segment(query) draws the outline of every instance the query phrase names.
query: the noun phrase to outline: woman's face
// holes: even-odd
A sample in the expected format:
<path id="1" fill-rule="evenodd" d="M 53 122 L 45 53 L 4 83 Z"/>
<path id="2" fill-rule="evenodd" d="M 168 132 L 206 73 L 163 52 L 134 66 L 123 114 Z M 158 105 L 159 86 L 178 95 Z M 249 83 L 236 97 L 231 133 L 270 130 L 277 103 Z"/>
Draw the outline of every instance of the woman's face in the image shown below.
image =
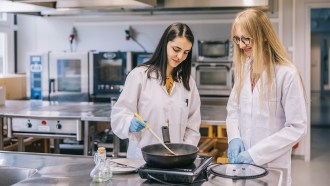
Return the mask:
<path id="1" fill-rule="evenodd" d="M 242 30 L 240 26 L 237 26 L 236 31 L 236 32 L 233 39 L 236 44 L 238 44 L 239 48 L 243 50 L 245 55 L 249 57 L 253 56 L 252 55 L 253 49 L 253 41 L 251 37 L 243 30 Z"/>
<path id="2" fill-rule="evenodd" d="M 181 63 L 187 58 L 188 54 L 191 50 L 192 46 L 192 44 L 187 38 L 183 37 L 177 37 L 173 40 L 168 42 L 167 45 L 167 57 L 168 59 L 167 64 L 168 68 L 172 69 L 176 67 Z"/>

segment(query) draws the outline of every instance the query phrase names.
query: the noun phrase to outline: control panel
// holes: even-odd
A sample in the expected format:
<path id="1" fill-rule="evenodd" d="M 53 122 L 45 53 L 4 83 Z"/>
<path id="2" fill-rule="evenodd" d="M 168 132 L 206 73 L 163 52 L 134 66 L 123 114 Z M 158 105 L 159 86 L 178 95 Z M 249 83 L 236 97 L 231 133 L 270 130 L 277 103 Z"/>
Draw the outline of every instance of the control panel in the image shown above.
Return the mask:
<path id="1" fill-rule="evenodd" d="M 40 55 L 31 55 L 30 58 L 30 91 L 31 99 L 34 100 L 42 100 L 42 60 L 42 56 Z"/>
<path id="2" fill-rule="evenodd" d="M 12 131 L 15 132 L 37 133 L 54 134 L 69 134 L 76 135 L 81 127 L 81 123 L 80 120 L 70 119 L 61 120 L 53 119 L 36 119 L 16 118 L 12 118 Z"/>

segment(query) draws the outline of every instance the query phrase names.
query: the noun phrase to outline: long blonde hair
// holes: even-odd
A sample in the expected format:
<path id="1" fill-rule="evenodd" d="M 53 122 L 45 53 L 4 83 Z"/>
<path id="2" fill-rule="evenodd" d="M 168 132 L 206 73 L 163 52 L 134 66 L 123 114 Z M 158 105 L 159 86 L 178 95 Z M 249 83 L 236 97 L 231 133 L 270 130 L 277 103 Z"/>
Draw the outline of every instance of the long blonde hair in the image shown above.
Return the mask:
<path id="1" fill-rule="evenodd" d="M 251 37 L 251 42 L 253 43 L 253 47 L 252 58 L 253 62 L 252 66 L 253 70 L 253 74 L 252 75 L 253 79 L 261 81 L 261 85 L 260 89 L 261 95 L 263 95 L 263 90 L 264 91 L 262 75 L 263 71 L 266 71 L 268 82 L 273 82 L 272 80 L 275 78 L 274 69 L 276 64 L 283 65 L 288 65 L 292 64 L 286 51 L 276 34 L 275 30 L 266 14 L 260 10 L 251 8 L 238 13 L 232 25 L 231 36 L 235 36 L 236 31 L 238 27 Z M 243 50 L 239 48 L 239 46 L 235 44 L 234 47 L 234 56 L 235 76 L 236 96 L 238 103 L 243 84 L 243 80 L 244 66 L 246 61 L 248 57 L 245 55 Z M 268 83 L 268 94 L 270 93 L 272 84 Z M 261 98 L 263 100 L 262 96 Z"/>

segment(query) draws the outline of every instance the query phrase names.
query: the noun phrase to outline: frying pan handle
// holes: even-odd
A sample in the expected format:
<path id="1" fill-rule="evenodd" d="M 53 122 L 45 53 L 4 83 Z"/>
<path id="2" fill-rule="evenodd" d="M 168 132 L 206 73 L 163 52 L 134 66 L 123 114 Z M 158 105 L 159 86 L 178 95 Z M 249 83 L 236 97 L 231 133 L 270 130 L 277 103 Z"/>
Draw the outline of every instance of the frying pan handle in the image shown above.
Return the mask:
<path id="1" fill-rule="evenodd" d="M 170 141 L 169 128 L 166 126 L 162 126 L 162 134 L 164 143 L 170 143 Z"/>

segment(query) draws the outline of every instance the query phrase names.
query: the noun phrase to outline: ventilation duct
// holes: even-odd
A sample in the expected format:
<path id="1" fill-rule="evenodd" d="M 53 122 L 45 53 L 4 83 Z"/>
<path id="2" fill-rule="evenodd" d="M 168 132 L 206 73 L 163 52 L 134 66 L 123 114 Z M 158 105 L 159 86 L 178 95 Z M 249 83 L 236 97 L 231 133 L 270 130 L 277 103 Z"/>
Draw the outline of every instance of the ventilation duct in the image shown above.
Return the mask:
<path id="1" fill-rule="evenodd" d="M 273 11 L 274 7 L 274 0 L 202 0 L 23 0 L 1 1 L 0 2 L 12 3 L 11 7 L 7 8 L 7 10 L 0 8 L 0 12 L 6 12 L 21 13 L 25 11 L 20 10 L 19 6 L 24 5 L 29 6 L 29 12 L 35 12 L 41 15 L 69 15 L 90 14 L 115 12 L 119 13 L 130 12 L 130 13 L 145 12 L 152 14 L 159 12 L 167 13 L 176 12 L 178 13 L 186 11 L 202 11 L 207 12 L 216 11 L 239 10 L 250 7 L 256 7 L 265 11 Z"/>

